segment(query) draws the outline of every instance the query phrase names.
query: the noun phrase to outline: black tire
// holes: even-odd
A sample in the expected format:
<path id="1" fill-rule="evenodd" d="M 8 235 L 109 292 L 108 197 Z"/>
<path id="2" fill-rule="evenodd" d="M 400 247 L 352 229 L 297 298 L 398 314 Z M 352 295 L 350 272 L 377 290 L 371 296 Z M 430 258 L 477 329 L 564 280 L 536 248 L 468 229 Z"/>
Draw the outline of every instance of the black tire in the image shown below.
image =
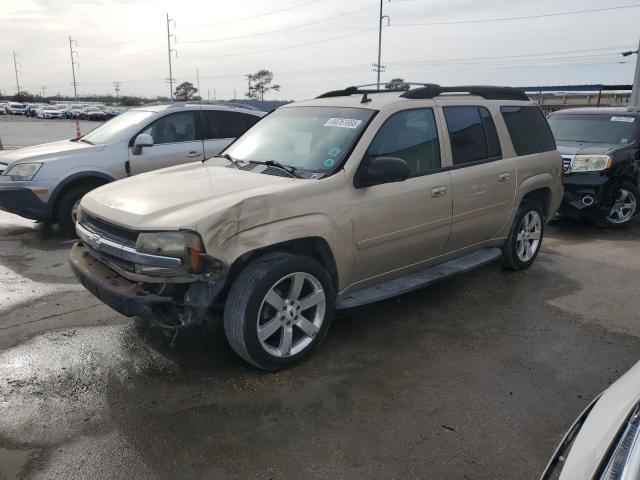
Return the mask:
<path id="1" fill-rule="evenodd" d="M 544 235 L 545 221 L 542 209 L 538 203 L 532 201 L 524 200 L 519 207 L 515 217 L 507 239 L 502 249 L 502 263 L 503 267 L 511 270 L 518 271 L 529 268 L 534 262 L 540 250 Z M 539 241 L 533 250 L 531 257 L 524 260 L 519 256 L 518 249 L 518 236 L 523 225 L 525 217 L 534 213 L 540 219 L 539 232 Z"/>
<path id="2" fill-rule="evenodd" d="M 72 213 L 74 205 L 87 193 L 98 186 L 87 184 L 74 187 L 64 194 L 58 201 L 55 209 L 56 219 L 60 226 L 69 234 L 75 236 L 75 220 L 73 217 Z"/>
<path id="3" fill-rule="evenodd" d="M 249 264 L 236 278 L 226 299 L 224 313 L 224 326 L 226 338 L 234 351 L 243 359 L 259 368 L 270 371 L 275 371 L 291 367 L 305 359 L 322 340 L 326 334 L 331 324 L 335 302 L 335 290 L 328 273 L 324 267 L 309 257 L 284 253 L 272 253 L 259 258 Z M 308 345 L 294 355 L 278 356 L 270 353 L 261 345 L 258 335 L 259 316 L 266 294 L 285 277 L 298 272 L 309 274 L 319 281 L 325 296 L 324 319 Z M 304 338 L 301 329 L 291 327 L 292 331 L 296 331 L 300 338 Z M 277 328 L 275 335 L 282 336 L 285 329 Z M 283 312 L 281 318 L 288 314 Z M 309 312 L 304 310 L 299 313 Z"/>
<path id="4" fill-rule="evenodd" d="M 602 228 L 613 229 L 620 229 L 625 228 L 637 217 L 638 211 L 638 202 L 640 202 L 640 191 L 638 187 L 627 181 L 623 181 L 618 188 L 613 196 L 617 199 L 619 196 L 619 192 L 623 189 L 631 193 L 632 196 L 635 197 L 635 206 L 634 210 L 626 220 L 620 223 L 613 222 L 608 218 L 610 214 L 604 214 L 593 218 L 593 223 Z"/>

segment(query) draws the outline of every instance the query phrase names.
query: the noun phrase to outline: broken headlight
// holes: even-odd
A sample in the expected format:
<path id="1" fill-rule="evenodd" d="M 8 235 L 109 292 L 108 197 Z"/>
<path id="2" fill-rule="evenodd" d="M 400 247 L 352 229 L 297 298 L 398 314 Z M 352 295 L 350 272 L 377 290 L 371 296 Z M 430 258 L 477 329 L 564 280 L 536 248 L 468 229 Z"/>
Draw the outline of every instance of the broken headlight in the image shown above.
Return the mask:
<path id="1" fill-rule="evenodd" d="M 170 268 L 142 265 L 136 264 L 136 273 L 151 275 L 157 275 L 176 276 L 201 273 L 204 263 L 203 255 L 205 252 L 203 244 L 199 235 L 192 232 L 181 231 L 179 232 L 164 232 L 140 233 L 137 239 L 136 246 L 136 251 L 140 253 L 169 257 L 173 257 L 181 259 L 182 263 L 179 267 Z"/>

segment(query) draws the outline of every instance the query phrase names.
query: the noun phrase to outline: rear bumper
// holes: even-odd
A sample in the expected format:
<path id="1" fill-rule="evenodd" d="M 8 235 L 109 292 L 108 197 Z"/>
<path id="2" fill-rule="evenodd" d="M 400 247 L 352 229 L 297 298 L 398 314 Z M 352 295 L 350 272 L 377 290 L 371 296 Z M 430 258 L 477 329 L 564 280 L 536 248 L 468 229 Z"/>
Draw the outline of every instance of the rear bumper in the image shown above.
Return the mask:
<path id="1" fill-rule="evenodd" d="M 80 282 L 89 292 L 116 311 L 127 317 L 140 317 L 151 320 L 153 307 L 173 303 L 172 298 L 155 295 L 144 292 L 136 283 L 128 281 L 91 256 L 86 248 L 80 243 L 76 243 L 73 247 L 70 254 L 70 262 L 72 270 Z"/>
<path id="2" fill-rule="evenodd" d="M 49 205 L 41 200 L 31 189 L 24 187 L 2 187 L 0 190 L 0 209 L 12 213 L 16 214 L 29 219 L 38 220 L 46 220 L 51 218 L 51 210 Z"/>

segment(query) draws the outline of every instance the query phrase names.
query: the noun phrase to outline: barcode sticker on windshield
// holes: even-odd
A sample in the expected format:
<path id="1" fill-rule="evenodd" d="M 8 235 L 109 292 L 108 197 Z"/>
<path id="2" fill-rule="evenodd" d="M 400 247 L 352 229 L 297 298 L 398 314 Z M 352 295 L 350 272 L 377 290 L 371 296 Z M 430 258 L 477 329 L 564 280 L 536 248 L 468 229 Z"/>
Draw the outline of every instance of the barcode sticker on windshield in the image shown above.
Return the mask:
<path id="1" fill-rule="evenodd" d="M 344 128 L 356 129 L 362 122 L 362 120 L 341 118 L 331 118 L 324 124 L 325 127 Z"/>
<path id="2" fill-rule="evenodd" d="M 625 122 L 632 123 L 636 120 L 635 119 L 634 117 L 626 117 L 616 116 L 612 116 L 610 120 L 610 121 L 615 122 Z"/>

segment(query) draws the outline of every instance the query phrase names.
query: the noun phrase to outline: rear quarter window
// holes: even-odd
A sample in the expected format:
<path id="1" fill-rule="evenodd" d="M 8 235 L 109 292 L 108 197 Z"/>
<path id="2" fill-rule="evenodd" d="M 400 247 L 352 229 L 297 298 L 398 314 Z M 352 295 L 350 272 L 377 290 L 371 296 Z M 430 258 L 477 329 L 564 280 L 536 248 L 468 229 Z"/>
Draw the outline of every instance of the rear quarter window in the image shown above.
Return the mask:
<path id="1" fill-rule="evenodd" d="M 501 112 L 510 135 L 516 154 L 521 156 L 544 152 L 551 151 L 556 149 L 556 144 L 548 124 L 541 111 L 537 106 L 502 106 Z"/>

